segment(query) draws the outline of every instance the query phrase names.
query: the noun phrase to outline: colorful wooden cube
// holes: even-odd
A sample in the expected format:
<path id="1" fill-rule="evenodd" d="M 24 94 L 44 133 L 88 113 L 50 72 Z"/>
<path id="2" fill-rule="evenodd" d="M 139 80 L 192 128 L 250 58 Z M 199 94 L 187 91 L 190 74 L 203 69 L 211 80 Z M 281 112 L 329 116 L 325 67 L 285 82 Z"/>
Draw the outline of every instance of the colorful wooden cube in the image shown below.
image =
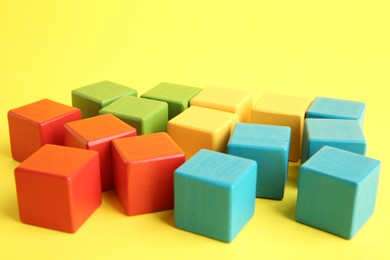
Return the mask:
<path id="1" fill-rule="evenodd" d="M 300 167 L 298 183 L 298 193 L 296 211 L 296 220 L 303 223 L 348 239 L 352 239 L 373 213 L 375 208 L 376 198 L 380 168 L 380 161 L 354 153 L 336 148 L 326 146 L 319 151 Z"/>
<path id="2" fill-rule="evenodd" d="M 172 209 L 174 200 L 173 195 L 173 176 L 174 172 L 179 166 L 185 162 L 185 154 L 174 141 L 170 138 L 168 133 L 158 133 L 113 140 L 113 154 L 115 191 L 127 215 L 135 215 L 170 209 Z"/>
<path id="3" fill-rule="evenodd" d="M 203 90 L 190 101 L 190 106 L 197 106 L 220 110 L 228 112 L 237 114 L 239 122 L 251 122 L 251 111 L 253 103 L 253 99 L 251 95 L 247 92 L 243 91 L 224 88 L 214 87 L 208 87 Z"/>
<path id="4" fill-rule="evenodd" d="M 76 232 L 79 228 L 101 204 L 99 164 L 98 152 L 90 151 L 62 146 L 47 144 L 21 163 L 15 170 L 15 179 L 20 218 L 22 222 L 38 226 L 71 233 Z"/>
<path id="5" fill-rule="evenodd" d="M 288 170 L 288 162 L 291 130 L 289 127 L 241 123 L 237 123 L 230 138 L 227 148 L 229 154 L 249 159 L 256 161 L 258 166 L 257 171 L 257 181 L 256 196 L 264 198 L 277 199 L 283 199 Z"/>
<path id="6" fill-rule="evenodd" d="M 199 93 L 202 89 L 200 88 L 170 83 L 162 82 L 148 91 L 141 95 L 142 98 L 146 98 L 156 100 L 163 101 L 168 103 L 169 116 L 168 117 L 169 120 L 173 118 L 182 112 L 189 107 L 190 100 Z"/>
<path id="7" fill-rule="evenodd" d="M 316 118 L 339 119 L 344 119 L 357 120 L 362 128 L 363 127 L 364 121 L 365 107 L 365 103 L 356 101 L 345 100 L 325 97 L 316 97 L 313 102 L 308 109 L 306 113 L 306 118 Z"/>
<path id="8" fill-rule="evenodd" d="M 168 133 L 183 150 L 186 155 L 187 160 L 202 148 L 216 151 L 225 152 L 226 148 L 232 129 L 237 121 L 238 119 L 237 115 L 232 113 L 202 107 L 192 106 L 168 122 Z"/>
<path id="9" fill-rule="evenodd" d="M 366 141 L 362 129 L 357 120 L 331 119 L 323 119 L 307 118 L 305 121 L 302 150 L 302 155 L 301 162 L 303 163 L 318 151 L 324 146 L 330 146 L 364 155 L 366 151 Z"/>
<path id="10" fill-rule="evenodd" d="M 103 191 L 113 188 L 113 179 L 111 153 L 111 141 L 116 138 L 134 136 L 137 134 L 135 129 L 114 116 L 110 114 L 106 114 L 67 123 L 65 126 L 66 131 L 65 136 L 65 145 L 67 146 L 97 151 L 99 153 L 100 163 L 100 168 L 102 191 Z"/>
<path id="11" fill-rule="evenodd" d="M 231 242 L 251 218 L 254 213 L 255 204 L 256 186 L 257 165 L 255 161 L 217 152 L 202 149 L 190 159 L 176 170 L 174 178 L 175 198 L 175 224 L 177 228 L 192 232 L 226 242 Z"/>
<path id="12" fill-rule="evenodd" d="M 63 145 L 64 141 L 64 124 L 68 122 L 81 119 L 81 113 L 79 109 L 68 106 L 48 99 L 44 99 L 39 101 L 13 109 L 8 112 L 8 119 L 10 139 L 12 157 L 16 160 L 20 162 L 24 160 L 44 145 L 47 144 L 54 144 Z"/>
<path id="13" fill-rule="evenodd" d="M 119 99 L 104 108 L 100 110 L 100 114 L 112 114 L 116 116 L 128 124 L 134 127 L 137 131 L 138 135 L 148 134 L 167 131 L 168 113 L 168 106 L 166 102 L 134 97 L 130 96 L 119 98 Z"/>
<path id="14" fill-rule="evenodd" d="M 305 114 L 307 109 L 311 103 L 311 99 L 267 93 L 262 96 L 252 110 L 252 123 L 285 126 L 291 127 L 291 132 L 290 149 L 289 160 L 295 162 L 300 159 L 302 143 L 302 137 L 304 125 Z"/>
<path id="15" fill-rule="evenodd" d="M 72 91 L 72 104 L 73 106 L 81 109 L 83 118 L 86 118 L 99 115 L 99 111 L 104 107 L 121 97 L 126 96 L 137 96 L 137 90 L 128 87 L 109 81 L 104 81 L 86 86 L 76 89 Z"/>

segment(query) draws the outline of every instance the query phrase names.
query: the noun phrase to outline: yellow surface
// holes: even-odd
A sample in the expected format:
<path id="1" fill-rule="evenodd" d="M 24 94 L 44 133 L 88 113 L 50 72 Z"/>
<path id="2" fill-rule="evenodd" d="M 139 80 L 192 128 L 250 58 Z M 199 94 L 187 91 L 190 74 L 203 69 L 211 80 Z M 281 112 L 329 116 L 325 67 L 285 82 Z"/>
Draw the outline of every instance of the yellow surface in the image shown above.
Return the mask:
<path id="1" fill-rule="evenodd" d="M 388 113 L 390 72 L 390 0 L 359 1 L 345 0 L 314 1 L 308 0 L 262 1 L 208 1 L 115 1 L 18 1 L 0 0 L 0 86 L 1 90 L 0 115 L 0 259 L 110 259 L 137 256 L 133 258 L 166 259 L 272 259 L 386 259 L 390 257 L 389 247 L 390 221 L 389 127 Z M 291 165 L 284 200 L 280 201 L 256 199 L 256 214 L 230 245 L 175 229 L 173 225 L 173 211 L 168 211 L 127 218 L 112 192 L 104 193 L 102 205 L 82 227 L 73 235 L 21 224 L 18 217 L 13 172 L 18 163 L 11 159 L 7 129 L 6 113 L 10 109 L 45 98 L 49 98 L 70 105 L 70 90 L 106 79 L 138 89 L 140 94 L 163 81 L 201 87 L 212 85 L 246 90 L 253 94 L 255 103 L 263 93 L 269 92 L 311 98 L 324 96 L 362 101 L 367 104 L 364 130 L 368 145 L 367 155 L 382 161 L 376 212 L 354 238 L 349 241 L 295 222 L 294 215 L 296 198 L 297 166 Z"/>
<path id="2" fill-rule="evenodd" d="M 230 135 L 235 123 L 238 121 L 238 116 L 233 113 L 197 106 L 190 106 L 189 108 L 168 122 L 168 133 L 172 138 L 180 147 L 186 155 L 186 159 L 188 159 L 201 149 L 207 149 L 221 152 L 225 152 Z"/>
<path id="3" fill-rule="evenodd" d="M 305 113 L 312 101 L 312 99 L 293 96 L 282 95 L 280 94 L 265 93 L 254 106 L 253 105 L 251 123 L 265 124 L 287 126 L 291 128 L 289 159 L 291 161 L 296 162 L 300 159 L 302 144 L 302 140 L 304 124 Z"/>
<path id="4" fill-rule="evenodd" d="M 237 114 L 240 122 L 245 122 L 250 123 L 251 117 L 251 111 L 253 103 L 253 97 L 249 92 L 232 89 L 217 87 L 206 87 L 189 102 L 193 106 L 198 106 L 210 108 L 233 113 Z"/>

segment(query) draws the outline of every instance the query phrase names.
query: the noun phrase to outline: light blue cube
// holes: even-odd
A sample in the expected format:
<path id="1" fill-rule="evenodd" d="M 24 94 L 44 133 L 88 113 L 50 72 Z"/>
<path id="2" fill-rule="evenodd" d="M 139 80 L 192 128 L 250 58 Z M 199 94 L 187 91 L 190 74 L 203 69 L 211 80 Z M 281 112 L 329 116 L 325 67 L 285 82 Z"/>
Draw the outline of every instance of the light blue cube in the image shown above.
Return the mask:
<path id="1" fill-rule="evenodd" d="M 300 167 L 298 183 L 298 193 L 296 211 L 296 219 L 297 221 L 348 239 L 352 239 L 374 212 L 376 200 L 378 183 L 380 168 L 380 161 L 347 151 L 336 148 L 325 146 Z"/>
<path id="2" fill-rule="evenodd" d="M 277 199 L 281 200 L 284 196 L 284 192 L 288 171 L 288 164 L 291 130 L 289 127 L 258 124 L 237 123 L 235 126 L 227 146 L 227 152 L 229 154 L 249 159 L 256 161 L 258 165 L 257 175 L 256 196 L 264 198 Z"/>
<path id="3" fill-rule="evenodd" d="M 174 176 L 174 196 L 175 224 L 177 228 L 192 232 L 226 242 L 231 242 L 251 218 L 254 214 L 257 165 L 255 161 L 250 160 L 208 150 L 202 149 L 176 170 Z"/>
<path id="4" fill-rule="evenodd" d="M 319 118 L 338 119 L 342 119 L 357 120 L 362 128 L 363 127 L 364 121 L 365 107 L 365 103 L 356 101 L 345 100 L 332 98 L 322 97 L 317 97 L 312 103 L 308 109 L 306 113 L 306 118 Z"/>
<path id="5" fill-rule="evenodd" d="M 318 151 L 324 146 L 330 146 L 364 155 L 366 151 L 366 141 L 362 129 L 359 125 L 358 121 L 354 120 L 332 119 L 322 119 L 306 118 L 305 123 L 303 137 L 301 162 L 303 163 Z"/>

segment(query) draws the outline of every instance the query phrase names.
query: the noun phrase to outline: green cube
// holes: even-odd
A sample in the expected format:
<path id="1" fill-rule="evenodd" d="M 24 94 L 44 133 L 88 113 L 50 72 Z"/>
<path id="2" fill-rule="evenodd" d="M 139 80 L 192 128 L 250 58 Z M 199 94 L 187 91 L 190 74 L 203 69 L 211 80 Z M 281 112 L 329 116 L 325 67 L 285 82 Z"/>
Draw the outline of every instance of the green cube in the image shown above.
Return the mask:
<path id="1" fill-rule="evenodd" d="M 148 91 L 144 93 L 141 97 L 155 100 L 163 101 L 168 103 L 169 115 L 169 119 L 173 118 L 182 112 L 189 107 L 189 103 L 191 99 L 199 93 L 202 89 L 200 88 L 181 85 L 170 83 L 162 82 Z"/>
<path id="2" fill-rule="evenodd" d="M 128 87 L 109 81 L 103 81 L 76 89 L 72 91 L 72 106 L 80 109 L 82 113 L 82 117 L 86 118 L 99 115 L 99 111 L 103 108 L 119 98 L 125 96 L 137 96 L 137 90 Z"/>
<path id="3" fill-rule="evenodd" d="M 123 121 L 137 129 L 136 130 L 138 135 L 154 133 L 167 131 L 168 113 L 168 106 L 166 102 L 159 101 L 140 98 L 135 97 L 131 96 L 126 96 L 120 98 L 113 102 L 109 105 L 100 110 L 99 114 L 112 114 L 119 118 Z"/>

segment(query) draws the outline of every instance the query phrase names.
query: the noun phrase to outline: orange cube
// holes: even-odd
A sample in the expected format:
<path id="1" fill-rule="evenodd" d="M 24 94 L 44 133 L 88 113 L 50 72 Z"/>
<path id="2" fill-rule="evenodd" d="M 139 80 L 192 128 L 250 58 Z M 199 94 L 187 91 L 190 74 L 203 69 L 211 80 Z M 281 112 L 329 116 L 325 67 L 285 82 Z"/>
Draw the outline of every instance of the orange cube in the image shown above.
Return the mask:
<path id="1" fill-rule="evenodd" d="M 115 190 L 119 199 L 123 206 L 127 215 L 134 215 L 170 209 L 172 209 L 174 200 L 173 193 L 173 176 L 174 172 L 179 166 L 185 162 L 185 154 L 173 140 L 164 131 L 159 133 L 151 134 L 128 138 L 124 138 L 113 140 L 113 155 Z"/>
<path id="2" fill-rule="evenodd" d="M 8 112 L 8 119 L 10 139 L 12 157 L 17 161 L 21 162 L 31 155 L 45 144 L 54 144 L 63 145 L 64 133 L 64 124 L 68 122 L 81 119 L 81 111 L 78 109 L 52 101 L 48 99 L 44 99 L 18 108 L 13 109 Z"/>
<path id="3" fill-rule="evenodd" d="M 38 226 L 71 233 L 76 232 L 79 228 L 101 204 L 100 178 L 99 171 L 99 160 L 97 152 L 49 144 L 48 143 L 24 161 L 14 170 L 20 218 L 22 222 Z"/>
<path id="4" fill-rule="evenodd" d="M 112 166 L 111 153 L 111 141 L 116 138 L 134 136 L 136 135 L 136 129 L 125 123 L 113 115 L 109 114 L 106 114 L 75 121 L 65 124 L 65 145 L 67 146 L 91 150 L 97 151 L 99 154 L 102 191 L 103 191 L 113 188 Z"/>

